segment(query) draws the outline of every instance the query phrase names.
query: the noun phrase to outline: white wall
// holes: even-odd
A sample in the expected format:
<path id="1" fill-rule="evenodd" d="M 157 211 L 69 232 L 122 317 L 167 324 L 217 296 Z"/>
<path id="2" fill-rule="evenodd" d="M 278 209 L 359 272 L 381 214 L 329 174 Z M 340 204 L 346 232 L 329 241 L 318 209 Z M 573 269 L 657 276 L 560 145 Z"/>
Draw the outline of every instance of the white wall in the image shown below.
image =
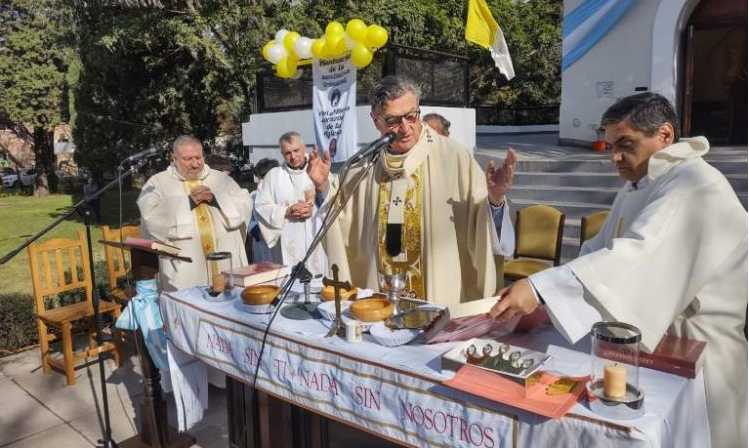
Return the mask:
<path id="1" fill-rule="evenodd" d="M 315 142 L 312 113 L 311 109 L 283 112 L 251 114 L 249 122 L 242 123 L 242 139 L 244 145 L 250 147 L 250 159 L 253 163 L 262 158 L 267 157 L 281 159 L 278 147 L 278 139 L 283 133 L 293 130 L 299 132 L 308 146 Z M 421 106 L 421 116 L 432 112 L 441 114 L 451 122 L 450 134 L 452 138 L 471 149 L 475 148 L 476 138 L 475 109 Z M 374 126 L 369 115 L 370 106 L 357 106 L 358 134 L 360 145 L 364 145 L 380 137 L 379 133 Z"/>
<path id="2" fill-rule="evenodd" d="M 685 20 L 679 18 L 689 15 L 684 13 L 692 10 L 698 0 L 647 0 L 636 2 L 620 21 L 588 53 L 562 73 L 562 96 L 560 108 L 560 140 L 592 141 L 596 138 L 595 132 L 602 114 L 616 99 L 636 93 L 635 88 L 640 87 L 666 95 L 672 101 L 676 100 L 677 66 L 679 41 Z M 564 0 L 565 16 L 584 0 Z"/>

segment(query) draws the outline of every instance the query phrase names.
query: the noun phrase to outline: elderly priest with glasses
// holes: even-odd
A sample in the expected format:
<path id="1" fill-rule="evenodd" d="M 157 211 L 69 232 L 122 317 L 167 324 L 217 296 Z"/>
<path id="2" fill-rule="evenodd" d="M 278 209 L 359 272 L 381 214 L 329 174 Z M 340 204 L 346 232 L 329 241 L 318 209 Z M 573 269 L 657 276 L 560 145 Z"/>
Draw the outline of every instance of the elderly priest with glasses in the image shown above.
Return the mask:
<path id="1" fill-rule="evenodd" d="M 679 139 L 677 118 L 674 109 L 663 96 L 653 93 L 643 93 L 621 99 L 604 113 L 602 123 L 612 156 L 621 177 L 627 181 L 616 197 L 610 213 L 599 234 L 582 247 L 580 257 L 564 265 L 537 273 L 500 292 L 500 299 L 490 313 L 501 320 L 532 312 L 543 303 L 556 328 L 573 343 L 586 335 L 595 321 L 614 320 L 636 325 L 642 332 L 642 342 L 645 350 L 653 350 L 667 331 L 677 336 L 706 341 L 704 376 L 712 443 L 713 447 L 745 447 L 747 443 L 747 343 L 743 331 L 747 301 L 747 215 L 727 179 L 702 158 L 710 148 L 705 137 Z"/>
<path id="2" fill-rule="evenodd" d="M 372 170 L 368 172 L 357 190 L 351 181 L 362 167 L 354 167 L 342 186 L 334 176 L 329 179 L 330 154 L 313 152 L 310 157 L 308 172 L 318 192 L 326 198 L 322 206 L 324 211 L 339 188 L 352 197 L 328 233 L 324 244 L 330 263 L 339 265 L 342 279 L 361 287 L 377 288 L 380 274 L 399 272 L 405 274 L 406 292 L 411 296 L 450 306 L 466 301 L 491 296 L 496 292 L 495 254 L 512 254 L 515 236 L 509 231 L 502 232 L 493 225 L 493 219 L 502 224 L 504 214 L 504 194 L 511 181 L 515 154 L 508 157 L 500 168 L 489 165 L 485 174 L 466 148 L 454 141 L 438 134 L 420 121 L 419 88 L 410 81 L 396 76 L 387 76 L 375 87 L 370 96 L 371 116 L 381 135 L 394 131 L 398 136 L 383 153 Z"/>

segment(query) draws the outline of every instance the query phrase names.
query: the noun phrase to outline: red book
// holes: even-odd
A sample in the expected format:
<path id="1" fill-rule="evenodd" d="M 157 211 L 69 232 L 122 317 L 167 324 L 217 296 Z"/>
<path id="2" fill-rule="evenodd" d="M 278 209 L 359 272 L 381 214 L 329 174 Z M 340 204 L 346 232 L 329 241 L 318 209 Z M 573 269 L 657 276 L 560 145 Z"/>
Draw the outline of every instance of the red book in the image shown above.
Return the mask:
<path id="1" fill-rule="evenodd" d="M 290 274 L 290 267 L 270 262 L 260 262 L 236 268 L 229 272 L 223 273 L 231 278 L 232 284 L 240 286 L 250 286 L 275 280 L 285 277 Z"/>
<path id="2" fill-rule="evenodd" d="M 639 366 L 662 371 L 688 378 L 694 378 L 704 362 L 704 350 L 706 342 L 666 334 L 652 353 L 640 351 L 639 356 Z M 608 359 L 630 363 L 633 362 L 628 354 L 608 349 L 601 345 L 602 350 L 598 351 L 600 356 Z"/>
<path id="3" fill-rule="evenodd" d="M 126 237 L 124 243 L 127 245 L 147 250 L 153 250 L 162 252 L 173 255 L 180 255 L 180 248 L 160 241 L 133 237 Z"/>

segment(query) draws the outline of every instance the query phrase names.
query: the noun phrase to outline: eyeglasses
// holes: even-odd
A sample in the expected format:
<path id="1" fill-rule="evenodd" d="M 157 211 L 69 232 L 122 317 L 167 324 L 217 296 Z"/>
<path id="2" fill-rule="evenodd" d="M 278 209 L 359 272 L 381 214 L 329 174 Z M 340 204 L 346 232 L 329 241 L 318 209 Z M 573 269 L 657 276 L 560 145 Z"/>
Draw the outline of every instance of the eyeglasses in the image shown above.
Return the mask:
<path id="1" fill-rule="evenodd" d="M 416 109 L 405 114 L 397 116 L 393 116 L 379 117 L 382 122 L 389 128 L 394 128 L 400 125 L 404 119 L 409 124 L 415 123 L 418 119 L 420 114 L 420 109 Z"/>

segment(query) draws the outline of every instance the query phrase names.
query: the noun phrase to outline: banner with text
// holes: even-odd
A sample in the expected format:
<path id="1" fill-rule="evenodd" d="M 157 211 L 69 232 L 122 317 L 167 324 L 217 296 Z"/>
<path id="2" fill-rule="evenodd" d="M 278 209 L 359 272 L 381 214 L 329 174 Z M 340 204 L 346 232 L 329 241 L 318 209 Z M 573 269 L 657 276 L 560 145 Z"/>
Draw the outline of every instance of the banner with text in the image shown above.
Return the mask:
<path id="1" fill-rule="evenodd" d="M 322 150 L 329 150 L 333 162 L 342 162 L 346 160 L 357 151 L 358 146 L 356 102 L 356 80 L 357 70 L 352 64 L 349 57 L 330 60 L 321 60 L 315 59 L 313 63 L 313 110 L 316 145 Z"/>
<path id="2" fill-rule="evenodd" d="M 517 439 L 517 415 L 467 404 L 463 399 L 452 400 L 449 396 L 457 392 L 435 382 L 320 349 L 283 337 L 269 336 L 261 361 L 259 356 L 263 332 L 256 329 L 212 316 L 170 300 L 162 300 L 162 308 L 170 329 L 170 337 L 177 348 L 249 384 L 259 364 L 258 387 L 287 401 L 410 446 L 484 448 L 512 447 Z"/>

